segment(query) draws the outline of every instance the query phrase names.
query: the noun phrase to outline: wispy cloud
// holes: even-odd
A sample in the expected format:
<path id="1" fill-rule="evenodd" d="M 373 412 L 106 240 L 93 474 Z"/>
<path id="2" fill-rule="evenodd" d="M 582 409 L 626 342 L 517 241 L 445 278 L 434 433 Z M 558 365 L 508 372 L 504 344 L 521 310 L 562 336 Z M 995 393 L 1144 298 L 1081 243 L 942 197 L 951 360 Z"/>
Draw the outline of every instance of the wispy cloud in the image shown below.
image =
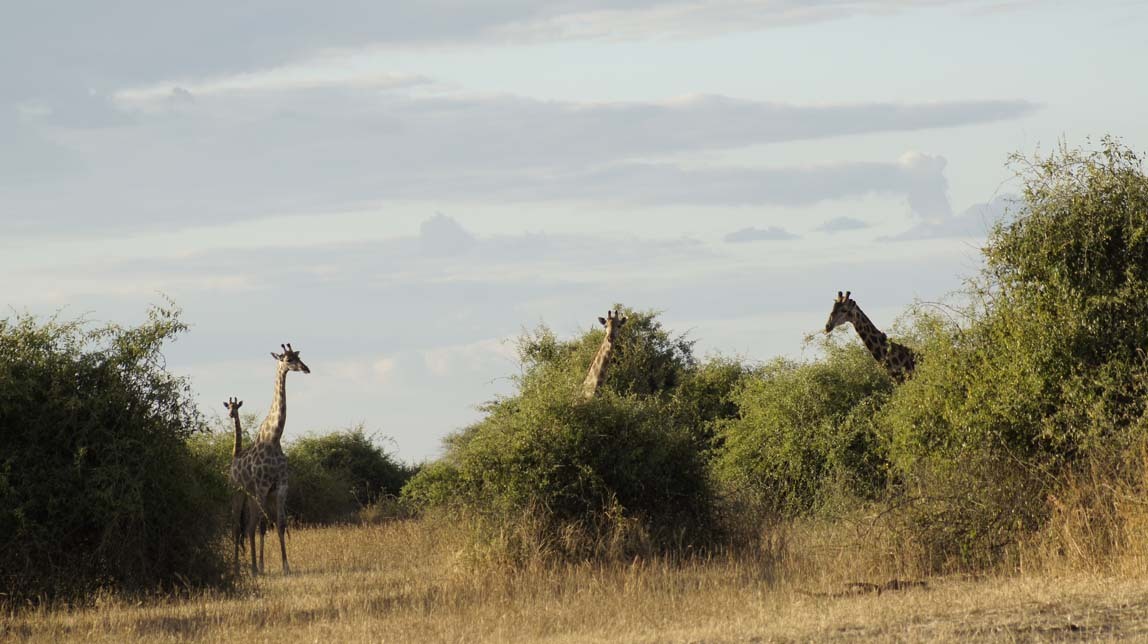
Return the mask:
<path id="1" fill-rule="evenodd" d="M 871 227 L 868 223 L 862 220 L 856 218 L 845 216 L 841 216 L 829 220 L 817 228 L 818 231 L 831 233 L 865 229 Z"/>
<path id="2" fill-rule="evenodd" d="M 40 171 L 41 181 L 17 184 L 0 196 L 0 207 L 24 216 L 5 231 L 11 236 L 64 228 L 74 234 L 119 229 L 169 229 L 195 223 L 235 222 L 275 213 L 340 209 L 380 200 L 585 201 L 655 204 L 682 203 L 729 204 L 771 203 L 796 204 L 866 193 L 902 194 L 926 218 L 945 204 L 944 159 L 916 154 L 891 163 L 855 163 L 792 168 L 683 168 L 664 162 L 634 161 L 698 152 L 739 149 L 746 146 L 890 131 L 949 127 L 1025 116 L 1037 107 L 1024 101 L 800 106 L 703 96 L 656 102 L 585 103 L 541 101 L 513 96 L 433 95 L 370 92 L 361 88 L 317 88 L 285 92 L 206 95 L 172 108 L 134 114 L 132 123 L 98 132 L 70 133 L 60 151 L 76 161 L 70 170 L 52 175 L 50 163 Z M 47 123 L 29 123 L 30 130 L 57 137 L 57 128 Z M 91 204 L 100 204 L 100 217 L 91 217 Z"/>
<path id="3" fill-rule="evenodd" d="M 766 228 L 748 227 L 726 234 L 723 239 L 726 243 L 742 243 L 760 241 L 777 241 L 798 239 L 798 236 L 779 227 L 771 226 Z"/>

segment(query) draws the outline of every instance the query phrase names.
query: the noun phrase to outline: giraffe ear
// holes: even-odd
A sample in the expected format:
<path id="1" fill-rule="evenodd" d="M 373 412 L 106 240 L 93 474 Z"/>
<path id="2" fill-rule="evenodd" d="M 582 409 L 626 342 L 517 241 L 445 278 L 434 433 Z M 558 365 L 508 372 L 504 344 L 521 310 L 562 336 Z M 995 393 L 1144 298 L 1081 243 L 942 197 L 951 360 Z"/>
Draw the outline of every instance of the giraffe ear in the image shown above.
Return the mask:
<path id="1" fill-rule="evenodd" d="M 237 405 L 236 406 L 237 408 L 241 408 L 243 404 L 243 401 L 238 401 Z"/>
<path id="2" fill-rule="evenodd" d="M 281 360 L 282 356 L 277 354 L 273 352 L 270 353 L 270 354 L 276 361 Z"/>
<path id="3" fill-rule="evenodd" d="M 600 317 L 599 316 L 598 321 L 604 326 L 605 326 L 607 322 L 606 318 Z"/>
<path id="4" fill-rule="evenodd" d="M 628 319 L 628 318 L 623 317 L 618 319 L 617 320 L 617 324 L 619 327 L 624 326 Z"/>
<path id="5" fill-rule="evenodd" d="M 229 402 L 225 402 L 224 404 L 225 408 L 230 409 L 230 404 Z"/>

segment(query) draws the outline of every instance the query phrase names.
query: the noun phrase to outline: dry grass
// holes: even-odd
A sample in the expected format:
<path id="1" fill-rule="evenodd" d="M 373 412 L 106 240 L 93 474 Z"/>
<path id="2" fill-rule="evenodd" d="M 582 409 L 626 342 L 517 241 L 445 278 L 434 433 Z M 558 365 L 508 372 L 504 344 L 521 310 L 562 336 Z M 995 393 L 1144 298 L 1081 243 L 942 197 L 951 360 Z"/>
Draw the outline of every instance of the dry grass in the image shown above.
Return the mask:
<path id="1" fill-rule="evenodd" d="M 477 558 L 460 544 L 459 531 L 421 520 L 384 525 L 297 530 L 289 543 L 295 575 L 280 577 L 276 568 L 238 595 L 204 594 L 190 598 L 132 602 L 109 597 L 80 610 L 42 609 L 3 617 L 0 640 L 169 641 L 465 641 L 642 642 L 799 641 L 865 638 L 880 641 L 955 640 L 1025 640 L 1148 638 L 1148 590 L 1138 565 L 1124 567 L 1120 574 L 1080 573 L 929 579 L 927 588 L 853 595 L 842 593 L 850 581 L 882 582 L 912 573 L 905 562 L 873 543 L 863 544 L 837 527 L 810 525 L 774 534 L 757 555 L 719 556 L 693 562 L 635 561 L 629 563 L 532 566 L 517 570 L 472 562 Z"/>

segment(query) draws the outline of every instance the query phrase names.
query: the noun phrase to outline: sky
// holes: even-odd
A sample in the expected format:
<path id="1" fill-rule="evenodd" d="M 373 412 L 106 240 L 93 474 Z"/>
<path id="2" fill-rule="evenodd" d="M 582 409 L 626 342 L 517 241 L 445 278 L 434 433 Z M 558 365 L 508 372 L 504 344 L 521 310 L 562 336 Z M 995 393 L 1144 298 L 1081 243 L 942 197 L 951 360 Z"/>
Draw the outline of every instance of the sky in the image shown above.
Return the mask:
<path id="1" fill-rule="evenodd" d="M 437 457 L 444 436 L 480 418 L 477 405 L 513 390 L 516 336 L 544 322 L 565 338 L 586 331 L 613 303 L 661 311 L 665 325 L 698 340 L 698 352 L 760 360 L 811 355 L 805 337 L 821 328 L 838 290 L 849 290 L 877 325 L 889 327 L 915 302 L 940 302 L 978 270 L 986 229 L 1016 210 L 1020 187 L 1008 156 L 1046 154 L 1061 144 L 1085 146 L 1110 133 L 1140 152 L 1148 147 L 1148 84 L 1138 81 L 1148 54 L 1148 3 L 1113 0 L 1091 2 L 935 0 L 430 0 L 404 2 L 282 0 L 82 3 L 0 3 L 0 313 L 66 316 L 131 324 L 145 320 L 148 305 L 174 300 L 192 329 L 167 350 L 168 368 L 190 377 L 204 413 L 215 414 L 230 395 L 266 411 L 276 366 L 268 354 L 290 341 L 313 371 L 290 376 L 287 438 L 362 424 L 386 449 L 411 462 Z"/>

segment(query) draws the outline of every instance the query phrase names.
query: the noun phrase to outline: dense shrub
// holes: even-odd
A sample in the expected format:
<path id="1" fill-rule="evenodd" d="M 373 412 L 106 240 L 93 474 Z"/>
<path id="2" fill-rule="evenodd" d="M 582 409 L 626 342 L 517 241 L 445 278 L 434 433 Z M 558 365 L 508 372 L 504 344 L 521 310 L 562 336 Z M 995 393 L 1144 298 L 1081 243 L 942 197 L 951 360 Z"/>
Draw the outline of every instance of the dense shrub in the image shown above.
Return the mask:
<path id="1" fill-rule="evenodd" d="M 554 541 L 554 549 L 566 556 L 617 554 L 632 545 L 664 547 L 701 542 L 714 528 L 712 498 L 703 445 L 707 425 L 732 409 L 725 403 L 742 370 L 715 363 L 699 374 L 690 341 L 669 335 L 652 313 L 628 312 L 629 322 L 621 330 L 613 363 L 598 398 L 586 401 L 579 394 L 579 385 L 603 336 L 597 329 L 571 341 L 560 341 L 546 327 L 523 337 L 519 344 L 523 365 L 518 394 L 486 405 L 487 418 L 446 440 L 446 458 L 425 468 L 403 491 L 407 499 L 422 507 L 443 506 L 480 514 L 502 529 L 521 520 L 540 526 L 550 535 L 566 535 Z M 640 538 L 625 541 L 621 551 L 602 553 L 602 543 L 618 544 L 617 531 L 628 530 Z"/>
<path id="2" fill-rule="evenodd" d="M 373 442 L 361 426 L 347 430 L 321 435 L 304 436 L 292 442 L 286 449 L 290 470 L 290 484 L 287 504 L 290 517 L 304 523 L 333 523 L 354 520 L 362 509 L 376 503 L 386 496 L 396 496 L 416 469 L 399 461 Z"/>
<path id="3" fill-rule="evenodd" d="M 1051 510 L 1046 501 L 1073 469 L 1088 461 L 1098 449 L 1122 451 L 1141 441 L 1148 379 L 1148 221 L 1148 182 L 1137 156 L 1110 140 L 1095 154 L 1064 150 L 1025 166 L 1025 201 L 1011 220 L 996 227 L 985 249 L 987 268 L 968 293 L 971 304 L 959 325 L 953 325 L 928 350 L 929 358 L 881 411 L 879 422 L 892 438 L 892 457 L 906 484 L 904 492 L 918 510 L 913 522 L 937 566 L 985 562 L 1025 533 L 1044 524 Z"/>
<path id="4" fill-rule="evenodd" d="M 825 341 L 822 359 L 803 363 L 777 358 L 752 377 L 743 379 L 731 398 L 740 415 L 719 425 L 722 448 L 715 459 L 714 468 L 722 489 L 740 512 L 748 511 L 754 516 L 793 517 L 810 511 L 837 495 L 873 499 L 885 488 L 887 444 L 876 432 L 872 418 L 893 389 L 893 383 L 865 349 L 855 342 L 845 344 Z"/>
<path id="5" fill-rule="evenodd" d="M 224 477 L 192 456 L 185 441 L 202 426 L 185 381 L 165 371 L 161 348 L 186 329 L 174 311 L 153 308 L 146 323 L 132 329 L 112 325 L 94 328 L 81 322 L 39 321 L 26 316 L 0 321 L 0 519 L 0 590 L 9 601 L 30 597 L 70 597 L 101 587 L 133 590 L 224 582 L 228 564 L 220 549 L 227 494 Z"/>

